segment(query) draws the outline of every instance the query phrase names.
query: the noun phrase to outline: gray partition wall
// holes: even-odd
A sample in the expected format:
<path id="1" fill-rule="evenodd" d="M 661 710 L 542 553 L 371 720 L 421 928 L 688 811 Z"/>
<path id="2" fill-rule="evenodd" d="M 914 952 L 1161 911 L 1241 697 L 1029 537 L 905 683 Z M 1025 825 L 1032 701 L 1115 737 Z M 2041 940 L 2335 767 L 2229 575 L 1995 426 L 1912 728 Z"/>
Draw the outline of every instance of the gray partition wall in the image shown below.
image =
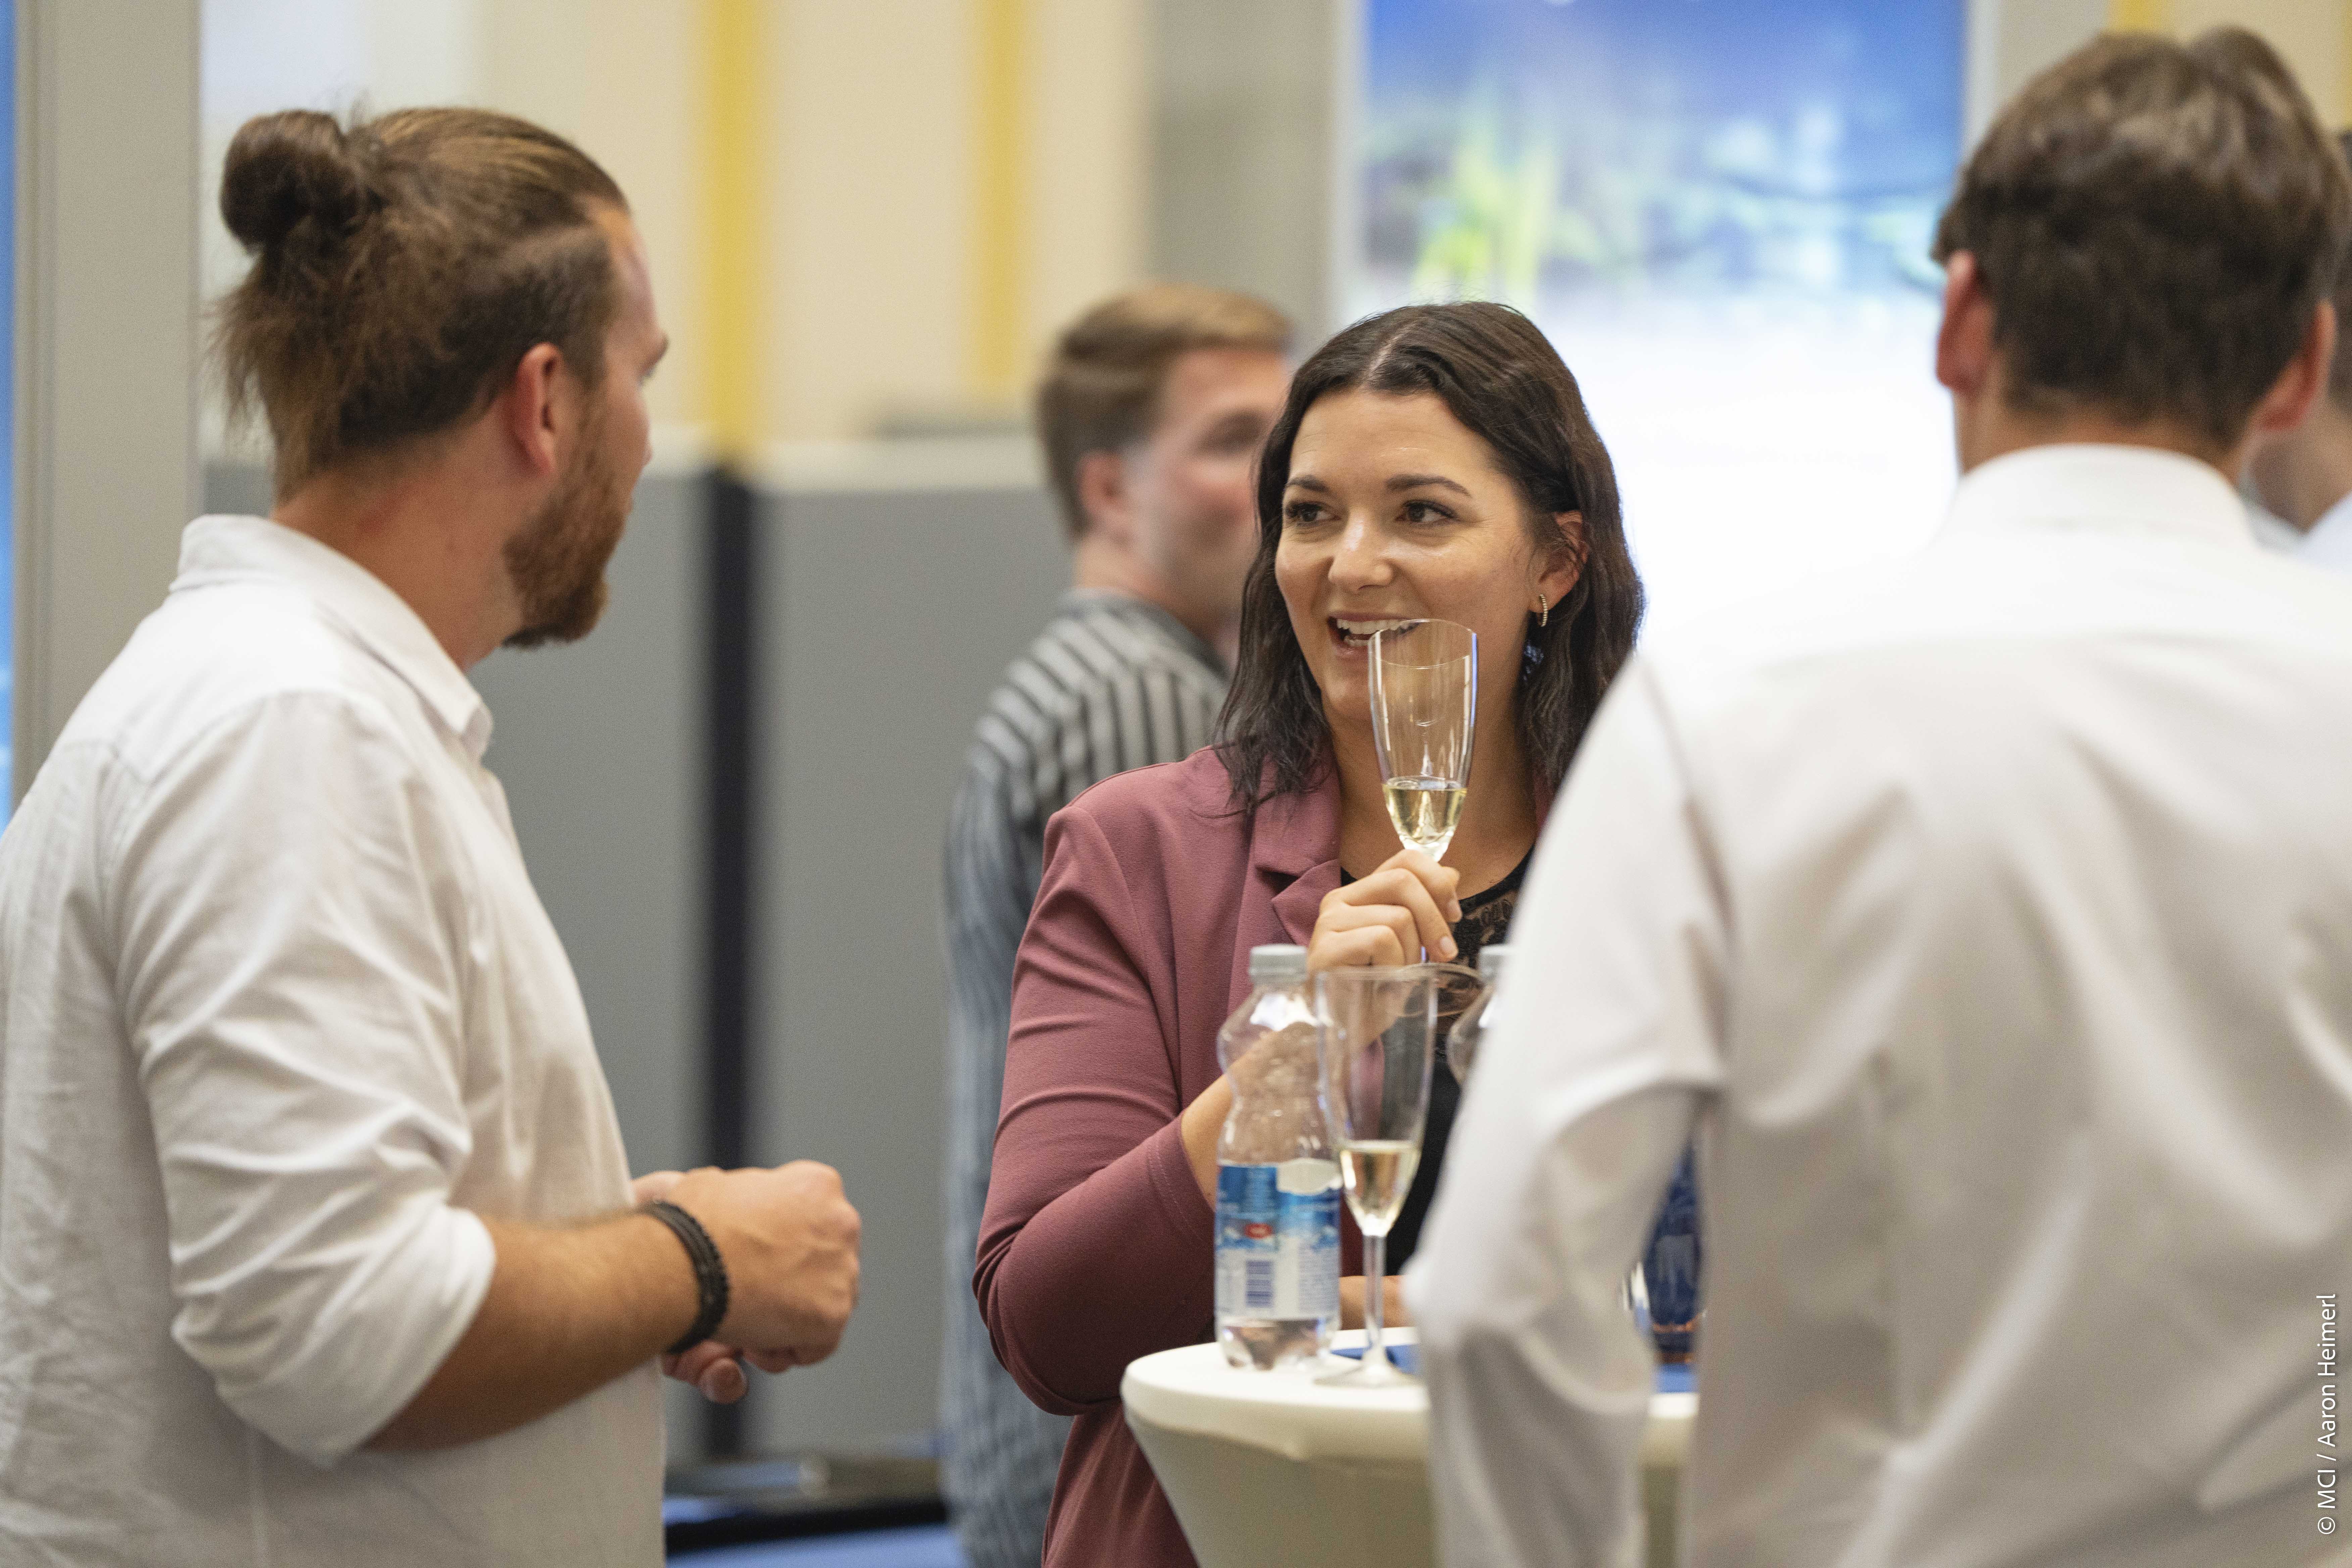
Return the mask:
<path id="1" fill-rule="evenodd" d="M 868 474 L 782 474 L 762 486 L 760 510 L 760 778 L 752 1157 L 764 1163 L 811 1157 L 839 1167 L 864 1219 L 865 1270 L 861 1308 L 836 1358 L 762 1387 L 748 1436 L 755 1449 L 864 1446 L 927 1432 L 934 1426 L 942 1283 L 945 992 L 939 916 L 941 839 L 950 801 L 978 710 L 1006 664 L 1034 636 L 1068 578 L 1069 563 L 1025 440 L 972 452 L 900 457 Z"/>
<path id="2" fill-rule="evenodd" d="M 533 880 L 572 958 L 635 1170 L 683 1168 L 702 1162 L 703 931 L 701 805 L 704 767 L 700 659 L 704 482 L 698 475 L 653 474 L 641 480 L 630 524 L 608 574 L 613 597 L 596 631 L 573 647 L 499 652 L 473 672 L 496 723 L 487 761 L 500 778 Z"/>
<path id="3" fill-rule="evenodd" d="M 597 632 L 575 647 L 496 655 L 474 674 L 498 721 L 488 761 L 503 781 L 532 875 L 575 963 L 635 1169 L 693 1164 L 714 1157 L 706 1109 L 740 1113 L 746 1159 L 765 1164 L 811 1158 L 837 1166 L 865 1221 L 863 1300 L 840 1353 L 825 1365 L 757 1383 L 740 1438 L 751 1451 L 866 1447 L 918 1438 L 934 1426 L 940 1321 L 944 985 L 939 921 L 940 842 L 949 803 L 979 706 L 1067 584 L 1068 560 L 1026 441 L 877 443 L 774 468 L 753 484 L 751 671 L 712 670 L 709 483 L 701 476 L 649 475 L 610 575 L 614 601 Z M 747 857 L 751 872 L 747 1091 L 740 1106 L 705 1107 L 715 931 L 710 927 L 712 855 Z M 716 756 L 707 721 L 714 688 L 749 680 L 751 753 Z M 713 842 L 711 766 L 744 769 L 720 784 L 749 788 L 749 842 Z M 673 1458 L 702 1451 L 694 1394 L 671 1394 Z"/>
<path id="4" fill-rule="evenodd" d="M 501 780 L 531 878 L 572 960 L 634 1171 L 689 1167 L 708 1161 L 702 1120 L 706 929 L 702 854 L 705 480 L 698 473 L 652 472 L 640 481 L 628 529 L 608 572 L 612 600 L 595 632 L 575 646 L 497 653 L 471 672 L 495 719 L 487 763 Z M 698 1394 L 672 1384 L 667 1394 L 672 1459 L 699 1458 L 705 1431 Z"/>

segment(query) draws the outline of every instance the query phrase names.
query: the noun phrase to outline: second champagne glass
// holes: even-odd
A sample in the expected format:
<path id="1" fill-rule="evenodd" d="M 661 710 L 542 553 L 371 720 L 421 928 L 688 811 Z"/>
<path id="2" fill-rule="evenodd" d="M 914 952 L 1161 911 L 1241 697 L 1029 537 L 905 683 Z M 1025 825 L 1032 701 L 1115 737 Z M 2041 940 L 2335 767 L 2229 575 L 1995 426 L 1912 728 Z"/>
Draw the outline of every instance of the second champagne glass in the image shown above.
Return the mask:
<path id="1" fill-rule="evenodd" d="M 1340 1168 L 1342 1191 L 1363 1237 L 1365 1350 L 1360 1365 L 1319 1381 L 1360 1386 L 1413 1382 L 1388 1361 L 1383 1343 L 1385 1241 L 1411 1188 L 1420 1158 L 1437 1031 L 1440 977 L 1436 966 L 1418 965 L 1400 968 L 1349 968 L 1324 972 L 1316 977 L 1315 999 L 1320 1032 L 1319 1069 L 1323 1110 Z"/>
<path id="2" fill-rule="evenodd" d="M 1476 696 L 1476 635 L 1468 628 L 1446 620 L 1425 620 L 1374 634 L 1369 660 L 1372 727 L 1389 813 L 1402 840 L 1442 861 L 1458 824 L 1469 778 Z"/>

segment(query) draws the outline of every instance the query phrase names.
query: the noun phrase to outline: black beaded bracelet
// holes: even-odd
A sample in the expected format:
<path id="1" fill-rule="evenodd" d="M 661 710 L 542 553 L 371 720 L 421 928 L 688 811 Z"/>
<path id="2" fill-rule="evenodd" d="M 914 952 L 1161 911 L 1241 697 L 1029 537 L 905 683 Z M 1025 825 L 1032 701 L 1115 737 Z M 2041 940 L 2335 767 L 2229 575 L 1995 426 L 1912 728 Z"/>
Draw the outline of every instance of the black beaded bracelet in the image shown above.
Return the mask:
<path id="1" fill-rule="evenodd" d="M 657 1200 L 646 1205 L 641 1211 L 660 1221 L 676 1235 L 687 1251 L 694 1270 L 700 1302 L 698 1313 L 685 1335 L 664 1353 L 674 1355 L 681 1353 L 706 1341 L 714 1333 L 726 1316 L 730 1296 L 729 1279 L 719 1251 L 701 1224 L 690 1213 L 669 1202 Z"/>

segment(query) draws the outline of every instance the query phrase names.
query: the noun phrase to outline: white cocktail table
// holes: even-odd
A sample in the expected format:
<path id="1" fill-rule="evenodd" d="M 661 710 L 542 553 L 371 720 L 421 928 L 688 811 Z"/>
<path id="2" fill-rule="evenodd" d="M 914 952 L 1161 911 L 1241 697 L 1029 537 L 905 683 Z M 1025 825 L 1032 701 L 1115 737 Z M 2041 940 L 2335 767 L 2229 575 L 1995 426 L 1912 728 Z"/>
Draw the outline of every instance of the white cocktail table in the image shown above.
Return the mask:
<path id="1" fill-rule="evenodd" d="M 1435 1561 L 1426 1465 L 1427 1401 L 1422 1385 L 1363 1390 L 1321 1386 L 1310 1373 L 1258 1373 L 1231 1368 L 1215 1344 L 1202 1344 L 1156 1353 L 1130 1363 L 1121 1385 L 1127 1418 L 1170 1500 L 1202 1568 L 1426 1568 Z M 1675 1496 L 1696 1409 L 1696 1394 L 1655 1394 L 1643 1448 L 1644 1503 L 1649 1523 L 1649 1563 L 1660 1568 L 1674 1563 Z M 1360 1346 L 1360 1331 L 1340 1335 L 1341 1346 Z M 1411 1331 L 1391 1331 L 1391 1340 L 1410 1342 Z"/>

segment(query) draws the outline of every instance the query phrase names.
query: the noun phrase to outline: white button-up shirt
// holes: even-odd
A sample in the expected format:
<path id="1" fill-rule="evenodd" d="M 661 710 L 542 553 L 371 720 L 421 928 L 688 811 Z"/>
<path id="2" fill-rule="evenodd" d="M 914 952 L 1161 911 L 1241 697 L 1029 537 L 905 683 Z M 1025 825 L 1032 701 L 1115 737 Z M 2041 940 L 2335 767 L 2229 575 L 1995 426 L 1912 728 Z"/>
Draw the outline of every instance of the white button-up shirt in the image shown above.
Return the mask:
<path id="1" fill-rule="evenodd" d="M 540 1421 L 488 1441 L 431 1453 L 373 1453 L 359 1447 L 414 1397 L 467 1328 L 495 1266 L 482 1216 L 556 1224 L 625 1206 L 629 1182 L 616 1122 L 572 973 L 524 868 L 498 783 L 480 763 L 491 724 L 481 700 L 417 616 L 377 578 L 329 547 L 261 519 L 206 517 L 185 531 L 179 579 L 76 712 L 0 842 L 0 1552 L 8 1563 L 224 1565 L 655 1564 L 661 1558 L 659 1393 L 651 1365 Z"/>
<path id="2" fill-rule="evenodd" d="M 1685 1539 L 1702 1568 L 2296 1564 L 2343 1552 L 2316 1489 L 2336 1462 L 2333 1301 L 2352 1299 L 2352 584 L 2254 549 L 2237 497 L 2210 467 L 2145 449 L 2062 446 L 2012 454 L 1970 473 L 1937 540 L 1910 562 L 1854 572 L 1645 647 L 1612 691 L 1549 822 L 1515 928 L 1500 1037 L 1477 1062 L 1410 1290 L 1430 1368 L 1431 1458 L 1446 1562 L 1542 1568 L 1635 1562 L 1636 1446 L 1653 1367 L 1620 1293 L 1686 1135 L 1700 1131 L 1706 1300 Z"/>

